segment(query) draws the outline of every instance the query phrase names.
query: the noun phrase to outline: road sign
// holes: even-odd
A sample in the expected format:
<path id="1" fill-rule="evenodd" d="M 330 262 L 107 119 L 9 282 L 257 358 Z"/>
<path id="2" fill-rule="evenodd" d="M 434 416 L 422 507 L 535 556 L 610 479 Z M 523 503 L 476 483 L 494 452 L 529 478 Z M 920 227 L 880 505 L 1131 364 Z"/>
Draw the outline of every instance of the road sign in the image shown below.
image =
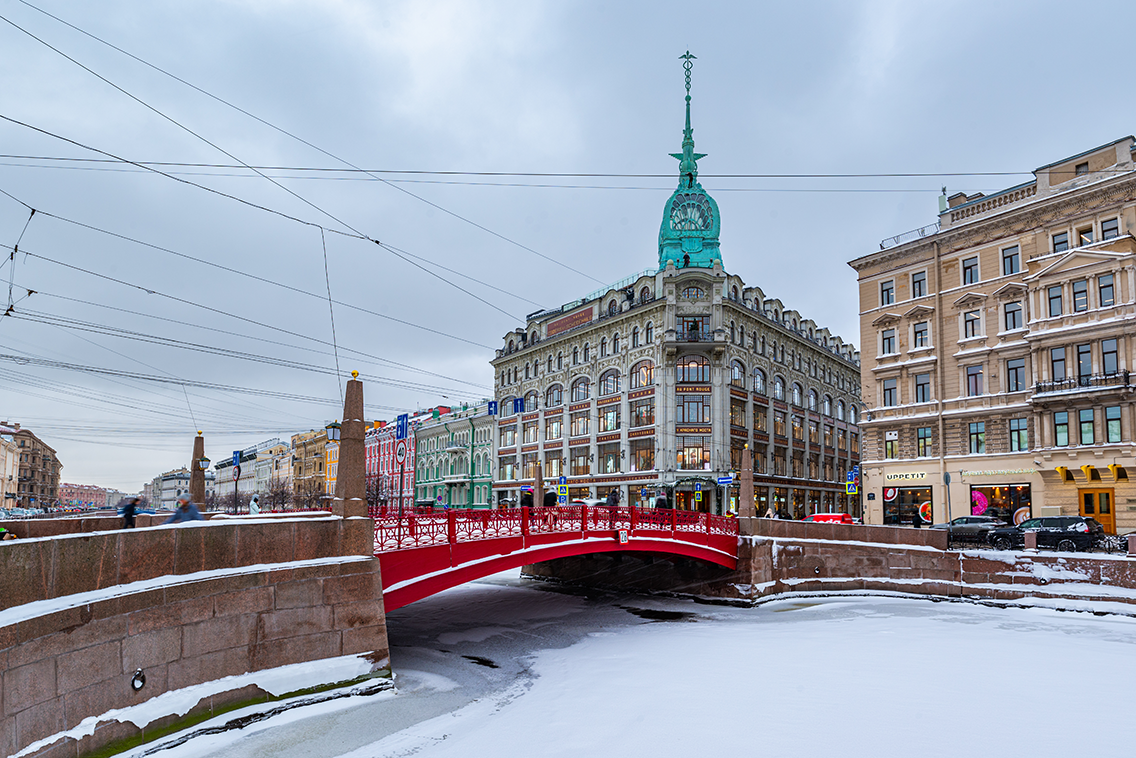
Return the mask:
<path id="1" fill-rule="evenodd" d="M 627 544 L 629 540 L 628 534 L 628 530 L 619 530 L 618 535 L 618 541 L 622 544 Z"/>
<path id="2" fill-rule="evenodd" d="M 701 491 L 701 483 L 696 481 L 695 485 L 695 489 L 696 493 Z M 701 498 L 697 498 L 695 499 L 699 499 Z"/>
<path id="3" fill-rule="evenodd" d="M 567 485 L 567 480 L 566 476 L 561 475 L 558 480 L 558 485 L 563 486 Z"/>
<path id="4" fill-rule="evenodd" d="M 409 423 L 409 419 L 408 414 L 400 414 L 396 420 L 396 440 L 403 440 L 408 437 Z"/>
<path id="5" fill-rule="evenodd" d="M 405 461 L 407 451 L 406 449 L 406 442 L 400 439 L 396 447 L 396 461 L 401 465 Z"/>
<path id="6" fill-rule="evenodd" d="M 567 505 L 568 501 L 567 495 L 558 495 L 558 505 Z"/>
<path id="7" fill-rule="evenodd" d="M 694 495 L 694 500 L 697 502 L 701 502 L 702 498 L 702 494 L 701 491 L 696 491 Z"/>
<path id="8" fill-rule="evenodd" d="M 236 467 L 240 465 L 241 451 L 233 451 L 232 465 Z"/>
<path id="9" fill-rule="evenodd" d="M 858 491 L 856 483 L 853 481 L 847 481 L 846 484 L 846 495 L 856 495 Z"/>
<path id="10" fill-rule="evenodd" d="M 239 480 L 240 477 L 241 469 L 239 465 L 235 465 L 233 468 L 234 474 L 234 480 Z"/>
<path id="11" fill-rule="evenodd" d="M 498 415 L 498 401 L 489 401 L 488 404 L 487 415 L 493 416 Z"/>
<path id="12" fill-rule="evenodd" d="M 558 495 L 562 497 L 567 497 L 568 493 L 568 487 L 565 485 L 560 485 L 558 488 Z"/>
<path id="13" fill-rule="evenodd" d="M 524 402 L 524 398 L 515 398 L 513 401 L 513 413 L 523 413 L 525 409 Z"/>
<path id="14" fill-rule="evenodd" d="M 644 499 L 648 497 L 648 492 L 646 488 L 642 488 L 644 489 L 641 489 L 641 498 L 645 498 Z"/>
<path id="15" fill-rule="evenodd" d="M 728 485 L 733 483 L 734 479 L 732 476 L 727 476 L 723 477 L 719 477 L 716 482 L 720 485 Z"/>

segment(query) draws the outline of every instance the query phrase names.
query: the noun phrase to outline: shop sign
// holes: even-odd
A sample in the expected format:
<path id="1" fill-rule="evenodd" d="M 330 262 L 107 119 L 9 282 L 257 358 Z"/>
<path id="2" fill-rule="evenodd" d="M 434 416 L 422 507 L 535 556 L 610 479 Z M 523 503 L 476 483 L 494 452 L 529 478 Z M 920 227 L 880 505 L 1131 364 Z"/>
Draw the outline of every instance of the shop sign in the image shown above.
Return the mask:
<path id="1" fill-rule="evenodd" d="M 593 308 L 589 307 L 584 309 L 550 323 L 547 328 L 547 336 L 551 337 L 574 328 L 591 322 L 593 315 Z"/>
<path id="2" fill-rule="evenodd" d="M 885 474 L 885 481 L 910 481 L 925 480 L 927 477 L 927 472 L 894 472 Z"/>
<path id="3" fill-rule="evenodd" d="M 1016 475 L 1030 475 L 1039 473 L 1036 469 L 1030 468 L 1023 468 L 1019 469 L 987 470 L 966 470 L 960 471 L 960 475 L 965 476 L 993 476 Z"/>

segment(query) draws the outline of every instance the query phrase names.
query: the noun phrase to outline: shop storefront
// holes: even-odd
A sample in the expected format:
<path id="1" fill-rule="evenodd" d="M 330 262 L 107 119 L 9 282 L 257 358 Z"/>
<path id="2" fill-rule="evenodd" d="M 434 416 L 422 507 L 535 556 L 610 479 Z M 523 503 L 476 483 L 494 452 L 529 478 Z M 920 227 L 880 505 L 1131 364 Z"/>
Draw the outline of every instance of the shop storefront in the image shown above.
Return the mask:
<path id="1" fill-rule="evenodd" d="M 997 485 L 971 485 L 970 490 L 971 515 L 978 515 L 994 517 L 1008 524 L 1019 524 L 1032 516 L 1032 507 L 1031 486 L 1027 484 L 1001 484 Z"/>
<path id="2" fill-rule="evenodd" d="M 911 526 L 917 523 L 923 526 L 931 525 L 933 517 L 933 501 L 932 490 L 930 486 L 920 487 L 885 487 L 883 491 L 883 524 L 888 525 L 900 525 Z"/>

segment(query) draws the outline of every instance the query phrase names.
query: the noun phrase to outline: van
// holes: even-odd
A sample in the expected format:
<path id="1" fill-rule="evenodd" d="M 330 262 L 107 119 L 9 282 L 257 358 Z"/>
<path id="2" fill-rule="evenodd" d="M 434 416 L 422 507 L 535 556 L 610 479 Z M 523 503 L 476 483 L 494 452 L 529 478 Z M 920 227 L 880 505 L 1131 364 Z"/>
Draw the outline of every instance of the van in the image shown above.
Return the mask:
<path id="1" fill-rule="evenodd" d="M 820 522 L 831 523 L 854 524 L 853 518 L 849 514 L 843 513 L 817 513 L 808 516 L 803 520 L 807 522 Z"/>

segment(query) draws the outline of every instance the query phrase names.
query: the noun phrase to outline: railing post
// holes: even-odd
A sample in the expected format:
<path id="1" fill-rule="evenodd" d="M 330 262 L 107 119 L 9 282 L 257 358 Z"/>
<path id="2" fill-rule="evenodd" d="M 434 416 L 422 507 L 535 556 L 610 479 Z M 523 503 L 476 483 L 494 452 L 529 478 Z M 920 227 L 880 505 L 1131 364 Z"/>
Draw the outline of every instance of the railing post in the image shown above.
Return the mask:
<path id="1" fill-rule="evenodd" d="M 673 536 L 677 529 L 677 509 L 671 509 L 670 514 L 670 530 Z"/>
<path id="2" fill-rule="evenodd" d="M 706 534 L 709 534 L 711 530 L 711 515 L 708 511 L 705 515 L 704 524 L 704 530 Z"/>
<path id="3" fill-rule="evenodd" d="M 448 540 L 450 544 L 455 544 L 457 541 L 456 524 L 456 513 L 452 510 L 446 511 L 447 521 L 447 530 Z"/>
<path id="4" fill-rule="evenodd" d="M 637 509 L 633 506 L 629 506 L 629 516 L 630 530 L 634 531 L 637 526 Z"/>
<path id="5" fill-rule="evenodd" d="M 588 506 L 582 502 L 580 506 L 581 520 L 581 530 L 582 534 L 586 534 L 587 530 L 588 512 Z"/>
<path id="6" fill-rule="evenodd" d="M 528 506 L 521 506 L 521 532 L 523 536 L 528 536 L 529 534 L 530 515 Z"/>

